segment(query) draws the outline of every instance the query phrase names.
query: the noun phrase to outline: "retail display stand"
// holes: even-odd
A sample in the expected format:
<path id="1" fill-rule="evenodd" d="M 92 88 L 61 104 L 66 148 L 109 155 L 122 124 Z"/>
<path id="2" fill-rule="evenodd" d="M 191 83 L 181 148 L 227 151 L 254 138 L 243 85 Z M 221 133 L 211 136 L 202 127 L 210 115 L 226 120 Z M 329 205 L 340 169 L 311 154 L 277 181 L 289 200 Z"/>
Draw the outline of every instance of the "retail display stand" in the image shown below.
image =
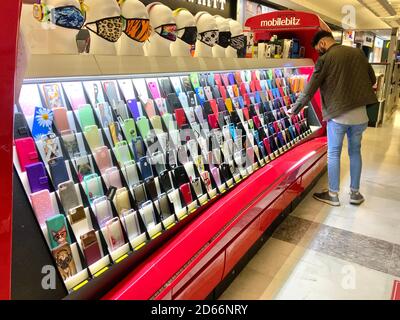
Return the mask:
<path id="1" fill-rule="evenodd" d="M 320 117 L 320 106 L 315 102 L 297 116 L 287 113 L 313 69 L 313 61 L 309 59 L 277 60 L 179 58 L 45 55 L 32 57 L 19 101 L 16 105 L 13 154 L 14 171 L 10 165 L 1 167 L 5 176 L 14 175 L 13 210 L 2 213 L 13 219 L 13 254 L 11 292 L 13 298 L 52 299 L 202 299 L 214 293 L 219 284 L 229 279 L 248 250 L 260 241 L 265 241 L 266 231 L 279 220 L 282 212 L 291 207 L 326 166 L 326 141 Z M 89 235 L 96 244 L 96 251 L 84 241 Z M 156 162 L 159 156 L 167 161 Z M 11 277 L 6 273 L 6 284 Z"/>

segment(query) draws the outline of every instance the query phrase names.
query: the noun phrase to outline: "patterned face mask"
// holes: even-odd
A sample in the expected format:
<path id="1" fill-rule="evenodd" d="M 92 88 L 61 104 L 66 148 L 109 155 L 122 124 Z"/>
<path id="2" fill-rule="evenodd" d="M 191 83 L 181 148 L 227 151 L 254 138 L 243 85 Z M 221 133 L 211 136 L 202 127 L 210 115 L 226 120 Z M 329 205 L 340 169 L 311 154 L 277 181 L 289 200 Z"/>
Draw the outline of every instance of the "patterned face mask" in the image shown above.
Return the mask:
<path id="1" fill-rule="evenodd" d="M 118 41 L 122 33 L 122 19 L 119 15 L 115 17 L 111 17 L 102 19 L 88 23 L 85 26 L 87 29 L 96 34 L 100 37 L 110 42 L 114 42 Z M 96 27 L 94 28 L 90 26 Z"/>
<path id="2" fill-rule="evenodd" d="M 240 35 L 238 36 L 232 37 L 230 41 L 230 46 L 237 50 L 242 50 L 246 45 L 246 41 L 245 35 Z"/>
<path id="3" fill-rule="evenodd" d="M 218 45 L 224 48 L 227 48 L 229 46 L 231 37 L 231 32 L 229 31 L 222 31 L 224 32 L 219 32 L 218 43 Z"/>
<path id="4" fill-rule="evenodd" d="M 199 32 L 198 38 L 200 41 L 209 46 L 212 47 L 217 43 L 219 35 L 219 31 L 217 30 L 211 30 L 200 33 Z"/>
<path id="5" fill-rule="evenodd" d="M 130 38 L 135 41 L 140 42 L 145 42 L 149 37 L 151 33 L 151 30 L 150 23 L 149 19 L 144 19 L 136 18 L 128 19 L 123 17 L 124 26 L 123 28 L 123 32 Z"/>
<path id="6" fill-rule="evenodd" d="M 33 4 L 33 14 L 34 18 L 40 22 L 50 22 L 60 27 L 72 29 L 81 29 L 85 21 L 85 17 L 81 10 L 74 6 L 65 6 L 53 8 L 50 9 L 49 7 L 43 4 Z"/>
<path id="7" fill-rule="evenodd" d="M 189 26 L 191 27 L 186 27 L 176 30 L 177 32 L 177 37 L 189 45 L 194 45 L 196 41 L 197 37 L 197 27 L 195 26 Z"/>
<path id="8" fill-rule="evenodd" d="M 166 25 L 162 25 L 154 29 L 157 34 L 166 39 L 172 41 L 176 41 L 176 24 L 164 24 Z M 160 31 L 157 31 L 158 30 Z"/>

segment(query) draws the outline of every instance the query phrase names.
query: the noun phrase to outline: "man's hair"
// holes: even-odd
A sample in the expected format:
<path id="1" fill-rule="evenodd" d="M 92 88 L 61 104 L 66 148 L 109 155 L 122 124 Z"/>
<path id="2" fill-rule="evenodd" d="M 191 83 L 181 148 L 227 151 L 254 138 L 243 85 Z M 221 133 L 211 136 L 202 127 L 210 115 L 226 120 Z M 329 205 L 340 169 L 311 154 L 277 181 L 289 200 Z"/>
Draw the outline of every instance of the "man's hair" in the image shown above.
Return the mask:
<path id="1" fill-rule="evenodd" d="M 334 39 L 332 33 L 324 30 L 319 30 L 314 36 L 311 42 L 312 47 L 315 47 L 322 38 L 328 37 L 332 39 Z"/>

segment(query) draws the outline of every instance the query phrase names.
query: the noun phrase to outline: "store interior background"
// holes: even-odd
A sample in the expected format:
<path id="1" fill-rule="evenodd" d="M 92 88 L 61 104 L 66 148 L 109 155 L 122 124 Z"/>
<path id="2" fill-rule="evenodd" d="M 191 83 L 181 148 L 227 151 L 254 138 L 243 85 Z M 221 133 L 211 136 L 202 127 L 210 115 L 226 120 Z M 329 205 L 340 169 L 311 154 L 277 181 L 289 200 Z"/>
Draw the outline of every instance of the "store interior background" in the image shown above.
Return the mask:
<path id="1" fill-rule="evenodd" d="M 381 193 L 374 195 L 376 189 L 371 180 L 380 179 L 383 187 L 397 188 L 398 184 L 390 175 L 396 175 L 398 155 L 400 119 L 396 112 L 399 98 L 400 56 L 389 52 L 399 52 L 400 46 L 398 42 L 400 21 L 400 1 L 372 0 L 340 0 L 330 1 L 308 0 L 281 0 L 263 1 L 231 0 L 229 10 L 223 14 L 238 20 L 243 26 L 247 19 L 255 15 L 280 10 L 290 10 L 314 12 L 320 16 L 331 28 L 338 44 L 361 48 L 375 68 L 377 78 L 381 78 L 379 103 L 371 115 L 373 119 L 370 124 L 371 128 L 366 138 L 369 147 L 363 151 L 369 154 L 366 158 L 365 166 L 379 169 L 366 169 L 367 186 L 366 195 L 371 197 L 371 204 L 367 204 L 365 210 L 351 211 L 347 205 L 341 212 L 317 208 L 310 197 L 313 190 L 307 197 L 304 203 L 287 223 L 305 227 L 304 235 L 298 236 L 302 239 L 295 243 L 291 241 L 281 242 L 286 237 L 279 233 L 257 255 L 254 263 L 242 272 L 221 297 L 223 299 L 276 299 L 327 298 L 337 299 L 344 298 L 389 299 L 392 292 L 393 280 L 400 276 L 399 260 L 400 256 L 400 236 L 391 225 L 398 226 L 400 220 L 395 215 L 397 209 L 399 193 L 395 191 L 388 196 Z M 376 289 L 374 295 L 366 289 L 366 284 L 353 291 L 334 290 L 331 283 L 324 287 L 324 282 L 329 275 L 317 273 L 318 266 L 330 265 L 329 259 L 321 253 L 308 250 L 311 238 L 315 237 L 317 225 L 325 223 L 334 228 L 338 228 L 390 243 L 395 243 L 388 250 L 390 256 L 385 263 L 396 265 L 392 269 L 370 270 L 371 264 L 355 261 L 349 261 L 361 266 L 358 270 L 361 280 L 371 279 L 372 287 Z M 28 41 L 31 54 L 48 54 L 48 47 L 43 46 L 41 27 L 32 17 L 31 6 L 23 5 L 21 20 L 21 27 Z M 343 27 L 343 18 L 346 6 L 355 7 L 355 24 L 349 28 Z M 385 214 L 384 222 L 380 221 L 378 216 L 379 204 L 386 199 L 391 206 Z M 317 288 L 303 281 L 305 277 L 313 278 L 315 273 L 322 286 Z M 346 266 L 346 262 L 338 261 L 333 262 L 336 272 L 341 273 L 339 268 Z M 385 136 L 391 136 L 389 145 L 382 146 Z M 382 165 L 379 154 L 384 154 L 388 163 Z M 377 228 L 367 227 L 366 223 L 377 223 Z M 323 178 L 316 187 L 321 187 L 327 180 Z M 342 173 L 347 184 L 348 171 Z M 310 216 L 308 208 L 312 208 L 316 214 Z M 207 11 L 208 7 L 199 7 L 199 11 L 203 9 Z M 357 213 L 366 219 L 356 217 Z M 342 166 L 349 166 L 346 161 Z M 299 222 L 295 219 L 305 219 Z M 378 128 L 386 125 L 390 127 Z"/>

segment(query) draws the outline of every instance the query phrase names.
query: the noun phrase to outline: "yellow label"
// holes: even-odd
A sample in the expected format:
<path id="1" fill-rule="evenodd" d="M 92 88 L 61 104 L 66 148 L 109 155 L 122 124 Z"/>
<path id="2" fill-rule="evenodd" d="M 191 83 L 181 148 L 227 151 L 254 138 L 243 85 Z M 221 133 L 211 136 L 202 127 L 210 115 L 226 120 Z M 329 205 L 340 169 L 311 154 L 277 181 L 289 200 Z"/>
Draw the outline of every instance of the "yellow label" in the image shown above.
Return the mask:
<path id="1" fill-rule="evenodd" d="M 98 277 L 99 276 L 105 272 L 110 268 L 107 267 L 105 267 L 103 268 L 94 274 L 94 277 Z"/>
<path id="2" fill-rule="evenodd" d="M 204 205 L 208 203 L 208 200 L 206 200 L 202 202 L 202 205 Z"/>
<path id="3" fill-rule="evenodd" d="M 185 218 L 189 215 L 185 214 L 184 215 L 180 217 L 180 220 L 186 219 Z"/>
<path id="4" fill-rule="evenodd" d="M 120 262 L 129 256 L 127 255 L 129 254 L 126 254 L 122 256 L 116 260 L 115 259 L 115 263 L 119 263 Z"/>
<path id="5" fill-rule="evenodd" d="M 82 282 L 73 288 L 74 291 L 77 291 L 78 290 L 88 283 L 88 280 L 86 280 Z"/>
<path id="6" fill-rule="evenodd" d="M 144 247 L 146 243 L 144 242 L 142 243 L 136 247 L 135 246 L 134 251 L 136 251 L 143 247 L 143 245 Z"/>
<path id="7" fill-rule="evenodd" d="M 196 211 L 198 209 L 196 208 L 195 208 L 191 210 L 190 213 L 190 214 Z"/>
<path id="8" fill-rule="evenodd" d="M 158 232 L 158 233 L 151 237 L 151 239 L 154 239 L 161 235 L 161 232 Z"/>
<path id="9" fill-rule="evenodd" d="M 172 223 L 165 228 L 168 230 L 174 226 L 175 224 L 176 223 Z"/>

